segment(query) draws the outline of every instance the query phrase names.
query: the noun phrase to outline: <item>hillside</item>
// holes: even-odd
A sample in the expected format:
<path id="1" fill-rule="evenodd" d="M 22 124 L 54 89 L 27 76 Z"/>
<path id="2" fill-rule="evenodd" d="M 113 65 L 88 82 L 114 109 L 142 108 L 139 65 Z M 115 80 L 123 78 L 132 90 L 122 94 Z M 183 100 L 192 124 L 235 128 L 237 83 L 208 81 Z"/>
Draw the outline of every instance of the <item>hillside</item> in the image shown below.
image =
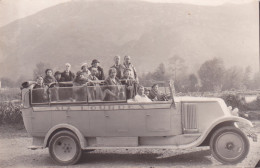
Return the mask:
<path id="1" fill-rule="evenodd" d="M 174 55 L 179 55 L 185 59 L 190 71 L 198 69 L 200 64 L 206 60 L 215 57 L 222 57 L 228 66 L 236 65 L 241 66 L 245 66 L 250 65 L 256 69 L 258 65 L 258 18 L 255 17 L 258 13 L 256 4 L 233 5 L 229 4 L 221 6 L 201 6 L 178 4 L 156 4 L 147 2 L 137 1 L 71 1 L 41 11 L 34 15 L 18 20 L 0 28 L 0 77 L 6 76 L 17 78 L 21 75 L 31 76 L 36 63 L 41 61 L 49 63 L 53 68 L 62 70 L 65 63 L 70 62 L 73 66 L 73 71 L 78 70 L 81 63 L 86 61 L 90 63 L 92 59 L 98 58 L 106 69 L 113 64 L 112 59 L 115 54 L 123 55 L 127 54 L 132 56 L 134 64 L 139 72 L 152 71 L 161 62 L 167 63 L 167 59 Z"/>

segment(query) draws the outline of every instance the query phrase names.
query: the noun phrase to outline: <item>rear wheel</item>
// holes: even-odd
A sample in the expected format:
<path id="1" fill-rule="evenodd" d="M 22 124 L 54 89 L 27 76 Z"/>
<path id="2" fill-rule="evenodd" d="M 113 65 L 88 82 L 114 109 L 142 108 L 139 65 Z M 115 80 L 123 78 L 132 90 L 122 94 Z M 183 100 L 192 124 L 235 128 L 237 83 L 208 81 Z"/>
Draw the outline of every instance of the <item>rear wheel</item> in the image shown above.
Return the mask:
<path id="1" fill-rule="evenodd" d="M 235 164 L 240 162 L 247 156 L 249 149 L 249 142 L 247 138 L 243 132 L 237 128 L 233 126 L 226 126 L 219 129 L 214 133 L 213 134 L 210 140 L 210 146 L 213 157 L 219 161 L 225 164 Z"/>
<path id="2" fill-rule="evenodd" d="M 69 131 L 65 130 L 57 133 L 51 138 L 49 146 L 49 152 L 51 157 L 57 164 L 62 165 L 69 165 L 76 164 L 79 160 L 82 154 L 82 152 L 79 141 L 76 135 Z"/>

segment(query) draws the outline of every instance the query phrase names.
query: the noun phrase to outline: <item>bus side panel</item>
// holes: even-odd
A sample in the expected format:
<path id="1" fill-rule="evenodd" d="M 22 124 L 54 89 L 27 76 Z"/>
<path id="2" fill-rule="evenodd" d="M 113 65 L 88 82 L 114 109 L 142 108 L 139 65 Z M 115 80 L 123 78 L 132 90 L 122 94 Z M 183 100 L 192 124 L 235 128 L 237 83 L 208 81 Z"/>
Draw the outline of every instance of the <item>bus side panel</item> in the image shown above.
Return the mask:
<path id="1" fill-rule="evenodd" d="M 89 114 L 89 122 L 85 121 L 84 128 L 80 124 L 79 127 L 80 130 L 84 130 L 87 128 L 91 128 L 86 132 L 85 136 L 93 136 L 91 137 L 100 136 L 163 136 L 178 135 L 182 133 L 181 122 L 181 116 L 179 111 L 175 108 L 164 108 L 136 109 L 131 108 L 129 109 L 115 110 L 89 111 L 88 116 Z M 89 127 L 85 125 L 89 123 Z"/>
<path id="2" fill-rule="evenodd" d="M 37 110 L 37 107 L 32 108 L 34 109 L 32 113 L 32 128 L 33 136 L 45 136 L 45 135 L 51 127 L 52 125 L 51 126 L 52 111 L 48 110 Z"/>

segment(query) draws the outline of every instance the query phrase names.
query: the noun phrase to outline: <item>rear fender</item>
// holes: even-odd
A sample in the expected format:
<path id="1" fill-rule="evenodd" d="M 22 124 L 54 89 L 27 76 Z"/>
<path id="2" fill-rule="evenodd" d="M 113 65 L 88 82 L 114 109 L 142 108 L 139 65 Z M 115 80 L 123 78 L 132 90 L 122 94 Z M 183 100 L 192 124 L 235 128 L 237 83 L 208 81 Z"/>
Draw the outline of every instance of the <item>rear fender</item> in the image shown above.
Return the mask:
<path id="1" fill-rule="evenodd" d="M 45 136 L 44 143 L 43 142 L 43 147 L 48 147 L 48 144 L 52 136 L 57 132 L 61 130 L 68 130 L 74 133 L 78 138 L 80 142 L 81 147 L 82 149 L 85 148 L 87 143 L 86 140 L 81 132 L 75 127 L 69 124 L 67 124 L 63 123 L 65 124 L 60 124 L 56 125 L 49 130 Z"/>

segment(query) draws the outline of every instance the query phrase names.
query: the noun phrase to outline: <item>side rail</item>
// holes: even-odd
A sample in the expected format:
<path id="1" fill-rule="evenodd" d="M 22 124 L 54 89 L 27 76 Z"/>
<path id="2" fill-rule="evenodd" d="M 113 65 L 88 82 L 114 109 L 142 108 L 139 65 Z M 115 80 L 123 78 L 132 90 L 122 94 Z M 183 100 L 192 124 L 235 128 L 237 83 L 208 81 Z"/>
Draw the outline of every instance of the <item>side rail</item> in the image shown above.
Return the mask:
<path id="1" fill-rule="evenodd" d="M 62 87 L 58 87 L 33 89 L 30 92 L 30 103 L 33 105 L 40 105 L 57 104 L 78 103 L 88 103 L 109 102 L 126 102 L 127 98 L 127 94 L 126 90 L 125 85 L 121 85 L 101 86 L 92 86 L 82 85 L 84 86 Z"/>

